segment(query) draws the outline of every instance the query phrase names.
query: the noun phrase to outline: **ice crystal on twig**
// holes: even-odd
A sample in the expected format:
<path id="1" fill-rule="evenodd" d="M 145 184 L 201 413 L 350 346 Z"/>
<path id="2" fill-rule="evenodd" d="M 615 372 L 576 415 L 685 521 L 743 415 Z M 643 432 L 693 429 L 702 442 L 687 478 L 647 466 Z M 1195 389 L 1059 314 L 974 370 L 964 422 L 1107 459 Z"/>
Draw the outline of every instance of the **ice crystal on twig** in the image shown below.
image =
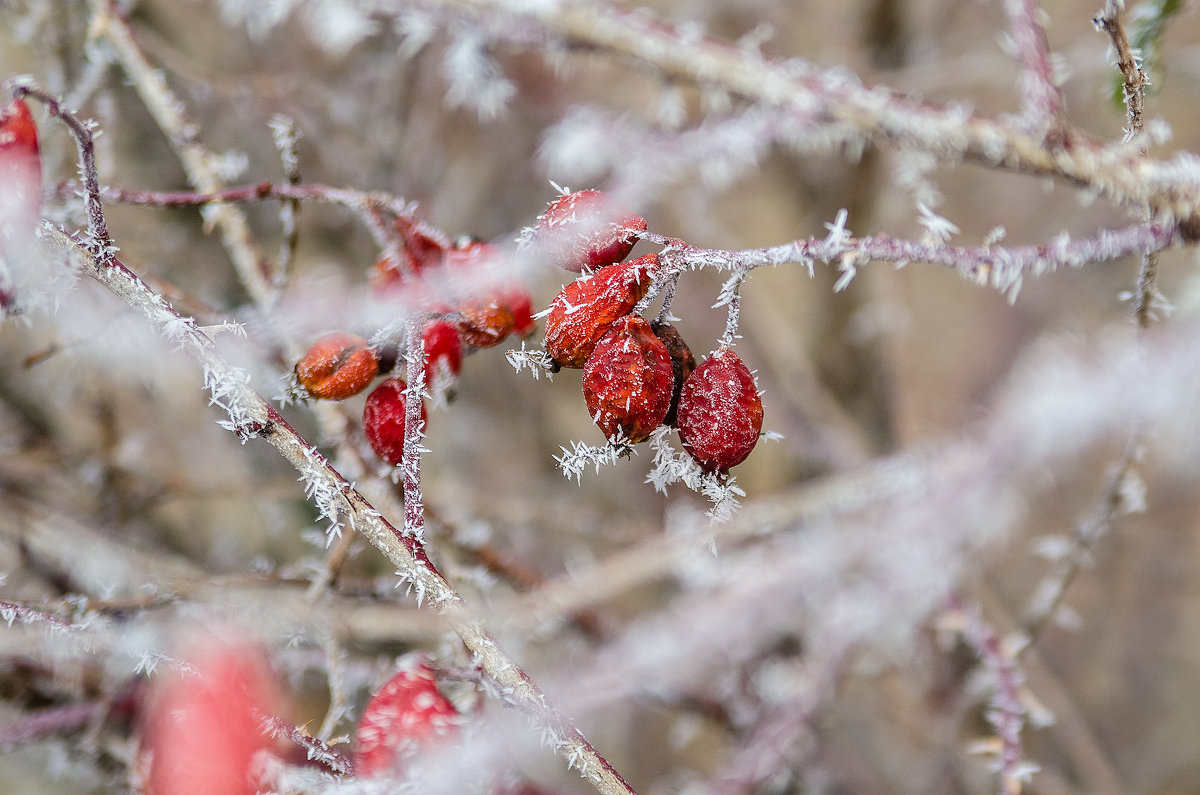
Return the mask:
<path id="1" fill-rule="evenodd" d="M 518 374 L 527 368 L 536 380 L 540 379 L 541 375 L 545 374 L 551 380 L 557 368 L 553 360 L 544 349 L 527 349 L 525 343 L 522 341 L 521 349 L 509 349 L 505 354 L 506 358 Z"/>
<path id="2" fill-rule="evenodd" d="M 919 214 L 918 223 L 926 230 L 921 242 L 934 245 L 949 243 L 950 238 L 960 232 L 959 228 L 949 220 L 937 214 L 924 202 L 918 202 L 917 206 Z"/>
<path id="3" fill-rule="evenodd" d="M 633 448 L 619 439 L 614 439 L 604 446 L 594 446 L 578 441 L 572 441 L 572 450 L 562 447 L 563 455 L 553 457 L 563 474 L 568 480 L 573 479 L 580 484 L 583 471 L 590 465 L 594 466 L 597 474 L 602 466 L 615 464 L 618 459 L 633 452 Z"/>
<path id="4" fill-rule="evenodd" d="M 708 499 L 712 505 L 706 515 L 716 522 L 726 522 L 739 507 L 739 498 L 745 496 L 745 491 L 736 485 L 736 479 L 732 476 L 705 472 L 693 458 L 685 452 L 675 449 L 668 439 L 671 429 L 665 425 L 651 433 L 648 442 L 654 453 L 653 465 L 646 479 L 659 493 L 665 493 L 666 487 L 678 482 Z"/>

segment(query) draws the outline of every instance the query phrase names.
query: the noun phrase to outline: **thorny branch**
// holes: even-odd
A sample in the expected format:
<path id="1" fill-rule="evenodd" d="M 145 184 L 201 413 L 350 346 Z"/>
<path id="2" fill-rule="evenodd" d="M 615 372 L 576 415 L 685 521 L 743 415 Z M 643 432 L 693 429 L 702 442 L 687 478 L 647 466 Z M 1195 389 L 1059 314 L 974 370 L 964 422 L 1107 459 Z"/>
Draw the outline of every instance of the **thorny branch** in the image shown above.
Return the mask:
<path id="1" fill-rule="evenodd" d="M 473 654 L 478 665 L 495 681 L 512 705 L 526 712 L 556 738 L 554 749 L 602 793 L 631 793 L 630 787 L 574 726 L 558 714 L 529 676 L 513 661 L 472 614 L 463 601 L 428 558 L 420 542 L 387 522 L 266 400 L 252 390 L 218 355 L 212 342 L 189 319 L 180 317 L 130 270 L 116 258 L 106 268 L 79 243 L 49 224 L 42 228 L 47 244 L 144 316 L 180 345 L 203 369 L 216 397 L 231 406 L 229 426 L 245 439 L 258 437 L 270 443 L 301 475 L 313 491 L 329 495 L 350 526 L 380 550 L 397 569 L 397 574 L 412 585 L 419 601 L 429 601 Z"/>
<path id="2" fill-rule="evenodd" d="M 954 268 L 966 277 L 1014 293 L 1023 274 L 1144 254 L 1133 309 L 1140 327 L 1148 326 L 1156 287 L 1157 252 L 1194 241 L 1200 167 L 1182 155 L 1170 161 L 1148 160 L 1141 137 L 1145 75 L 1138 67 L 1121 24 L 1119 3 L 1109 2 L 1095 23 L 1111 36 L 1125 80 L 1129 115 L 1126 141 L 1138 148 L 1096 145 L 1067 124 L 1037 4 L 1028 0 L 1007 1 L 1014 48 L 1024 71 L 1021 126 L 956 107 L 922 104 L 798 62 L 771 62 L 754 51 L 690 36 L 605 5 L 516 3 L 499 0 L 428 0 L 410 5 L 459 9 L 538 22 L 541 35 L 525 33 L 539 47 L 547 37 L 623 54 L 674 79 L 686 79 L 784 110 L 791 122 L 842 129 L 873 142 L 929 152 L 946 161 L 969 159 L 1024 173 L 1053 175 L 1144 214 L 1144 223 L 1075 240 L 1065 237 L 1029 246 L 955 246 L 843 234 L 742 251 L 701 250 L 674 239 L 648 234 L 643 237 L 668 247 L 663 258 L 679 271 L 710 266 L 742 275 L 764 264 L 834 262 L 852 276 L 855 264 L 925 262 Z M 429 598 L 510 698 L 564 737 L 564 759 L 585 758 L 585 774 L 601 779 L 600 791 L 628 791 L 628 787 L 577 731 L 553 712 L 536 686 L 508 658 L 429 561 L 420 543 L 419 400 L 410 400 L 404 463 L 406 501 L 403 532 L 391 525 L 233 369 L 221 361 L 207 335 L 177 313 L 114 258 L 95 255 L 54 227 L 46 227 L 42 234 L 94 277 L 141 311 L 201 365 L 214 402 L 229 410 L 229 427 L 245 439 L 262 436 L 303 475 L 316 502 L 337 521 L 344 519 L 383 551 L 422 600 Z M 334 201 L 356 209 L 369 221 L 382 212 L 402 213 L 395 200 L 335 189 L 291 184 L 226 188 L 175 97 L 139 50 L 112 1 L 94 0 L 96 35 L 108 41 L 182 158 L 199 193 L 133 195 L 112 190 L 105 197 L 165 206 L 218 204 L 207 217 L 221 227 L 248 292 L 261 307 L 270 307 L 276 289 L 240 215 L 225 203 L 274 198 L 293 208 L 301 199 Z M 1018 776 L 1020 715 L 1011 658 L 1001 655 L 996 636 L 980 623 L 969 634 L 982 659 L 1000 677 L 1000 733 L 1007 791 Z M 1102 530 L 1126 504 L 1131 453 L 1110 485 L 1096 526 Z M 91 156 L 82 150 L 91 239 L 107 241 Z M 420 356 L 409 350 L 410 398 L 421 392 Z M 1026 625 L 1032 638 L 1061 598 L 1061 592 Z M 726 337 L 732 339 L 740 306 L 733 291 Z M 665 570 L 678 562 L 680 544 L 656 563 Z M 533 605 L 552 613 L 554 602 L 542 593 L 530 599 Z M 675 280 L 669 279 L 662 315 L 667 315 Z M 419 324 L 410 318 L 409 340 L 419 340 Z M 746 534 L 769 534 L 773 528 L 766 522 Z M 572 597 L 585 602 L 598 594 L 576 590 Z M 394 0 L 378 6 L 400 8 Z M 1064 590 L 1071 574 L 1060 578 Z"/>
<path id="3" fill-rule="evenodd" d="M 1074 128 L 1064 128 L 1061 145 L 1049 145 L 1045 138 L 959 105 L 942 106 L 916 101 L 883 87 L 867 88 L 841 71 L 822 71 L 800 60 L 774 61 L 759 53 L 702 36 L 685 35 L 642 14 L 610 5 L 578 4 L 515 4 L 502 0 L 426 0 L 418 5 L 435 11 L 468 10 L 520 22 L 523 39 L 511 35 L 513 46 L 529 46 L 531 24 L 560 43 L 583 45 L 627 57 L 658 71 L 666 78 L 719 88 L 762 107 L 786 110 L 797 128 L 839 128 L 877 144 L 929 153 L 945 163 L 966 160 L 1017 173 L 1052 176 L 1136 211 L 1148 208 L 1155 217 L 1190 220 L 1200 207 L 1200 164 L 1184 154 L 1166 161 L 1139 159 L 1136 151 L 1094 143 Z M 395 0 L 380 1 L 379 5 L 394 14 L 402 8 Z"/>

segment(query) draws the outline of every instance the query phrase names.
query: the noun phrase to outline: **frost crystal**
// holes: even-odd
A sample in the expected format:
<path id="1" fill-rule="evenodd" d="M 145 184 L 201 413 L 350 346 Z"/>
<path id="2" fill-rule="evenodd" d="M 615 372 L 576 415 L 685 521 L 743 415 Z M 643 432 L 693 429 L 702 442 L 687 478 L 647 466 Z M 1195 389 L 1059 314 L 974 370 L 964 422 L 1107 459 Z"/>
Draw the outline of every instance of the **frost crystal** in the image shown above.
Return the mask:
<path id="1" fill-rule="evenodd" d="M 328 476 L 326 459 L 313 449 L 304 445 L 303 454 L 306 463 L 299 468 L 300 474 L 299 480 L 305 483 L 305 495 L 317 508 L 320 516 L 330 522 L 325 532 L 327 546 L 336 538 L 340 537 L 342 525 L 341 515 L 348 507 L 337 483 Z"/>
<path id="2" fill-rule="evenodd" d="M 445 99 L 450 107 L 467 107 L 475 109 L 481 119 L 492 119 L 498 116 L 516 91 L 515 86 L 501 75 L 498 67 L 487 53 L 484 39 L 476 32 L 458 31 L 451 46 L 447 48 L 442 66 L 444 75 L 449 83 Z"/>
<path id="3" fill-rule="evenodd" d="M 654 453 L 653 466 L 646 479 L 659 493 L 665 493 L 667 486 L 679 482 L 708 499 L 712 505 L 706 516 L 717 522 L 727 521 L 740 505 L 738 498 L 746 496 L 744 490 L 737 486 L 735 478 L 704 472 L 696 461 L 686 453 L 675 449 L 668 439 L 671 429 L 665 425 L 652 432 L 648 442 Z"/>
<path id="4" fill-rule="evenodd" d="M 605 446 L 593 446 L 573 440 L 571 451 L 562 446 L 563 455 L 553 457 L 560 469 L 568 480 L 575 479 L 577 483 L 581 482 L 582 472 L 590 465 L 594 465 L 597 474 L 602 466 L 615 464 L 619 458 L 632 452 L 632 448 L 615 437 Z"/>
<path id="5" fill-rule="evenodd" d="M 555 369 L 553 360 L 546 351 L 538 349 L 528 350 L 523 341 L 520 350 L 513 349 L 506 351 L 505 356 L 516 372 L 519 373 L 527 367 L 536 381 L 540 378 L 544 373 L 548 379 L 552 379 Z"/>
<path id="6" fill-rule="evenodd" d="M 918 222 L 926 231 L 922 242 L 934 245 L 947 243 L 952 236 L 959 233 L 959 228 L 949 220 L 933 212 L 931 208 L 923 202 L 918 202 L 917 206 L 919 214 Z"/>
<path id="7" fill-rule="evenodd" d="M 376 33 L 379 27 L 369 13 L 341 0 L 310 0 L 306 8 L 305 20 L 315 42 L 328 52 L 335 55 L 343 55 L 362 40 Z"/>
<path id="8" fill-rule="evenodd" d="M 273 141 L 280 154 L 285 173 L 294 173 L 299 167 L 296 151 L 297 144 L 302 136 L 296 127 L 294 120 L 285 115 L 276 113 L 269 121 L 268 125 L 272 134 Z"/>

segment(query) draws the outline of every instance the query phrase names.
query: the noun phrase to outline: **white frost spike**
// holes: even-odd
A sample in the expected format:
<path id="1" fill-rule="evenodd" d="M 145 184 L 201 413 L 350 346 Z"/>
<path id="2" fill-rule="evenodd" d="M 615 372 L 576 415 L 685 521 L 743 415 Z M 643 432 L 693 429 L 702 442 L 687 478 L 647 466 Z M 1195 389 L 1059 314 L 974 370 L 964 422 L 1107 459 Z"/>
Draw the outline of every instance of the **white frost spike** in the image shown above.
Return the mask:
<path id="1" fill-rule="evenodd" d="M 960 232 L 959 228 L 949 220 L 937 214 L 924 202 L 918 202 L 917 206 L 919 214 L 918 222 L 926 231 L 922 241 L 932 244 L 946 244 L 952 236 Z"/>
<path id="2" fill-rule="evenodd" d="M 276 113 L 268 122 L 268 126 L 271 131 L 274 144 L 280 154 L 285 173 L 293 173 L 299 166 L 296 150 L 297 145 L 302 135 L 296 127 L 293 119 L 281 113 Z"/>
<path id="3" fill-rule="evenodd" d="M 447 49 L 442 66 L 444 75 L 449 83 L 446 94 L 446 102 L 452 107 L 472 107 L 482 119 L 492 119 L 498 116 L 516 91 L 515 86 L 500 75 L 499 69 L 486 51 L 485 42 L 477 32 L 457 31 L 452 44 Z"/>
<path id="4" fill-rule="evenodd" d="M 342 0 L 310 0 L 305 9 L 305 21 L 315 40 L 325 51 L 336 56 L 343 56 L 354 46 L 364 39 L 376 33 L 379 26 L 368 12 Z"/>
<path id="5" fill-rule="evenodd" d="M 430 42 L 437 31 L 437 25 L 434 19 L 428 14 L 414 10 L 407 10 L 397 14 L 393 24 L 393 29 L 402 40 L 398 52 L 399 57 L 404 60 L 410 59 L 421 51 Z"/>
<path id="6" fill-rule="evenodd" d="M 327 546 L 336 538 L 340 537 L 342 524 L 339 520 L 343 510 L 347 508 L 344 497 L 337 486 L 327 477 L 325 459 L 318 453 L 310 448 L 304 448 L 304 455 L 306 463 L 300 470 L 299 480 L 305 483 L 305 495 L 317 508 L 320 516 L 330 522 L 325 532 Z"/>
<path id="7" fill-rule="evenodd" d="M 684 452 L 676 450 L 669 442 L 670 427 L 662 426 L 651 433 L 648 443 L 654 452 L 653 466 L 646 479 L 661 493 L 665 493 L 666 486 L 681 481 L 686 487 L 708 499 L 712 505 L 706 515 L 715 522 L 726 522 L 740 505 L 738 497 L 745 497 L 745 492 L 736 485 L 735 477 L 729 476 L 723 478 L 718 475 L 704 472 L 696 461 Z"/>
<path id="8" fill-rule="evenodd" d="M 846 252 L 842 257 L 839 266 L 840 275 L 834 286 L 834 292 L 842 292 L 847 288 L 857 274 L 856 258 L 853 252 Z"/>
<path id="9" fill-rule="evenodd" d="M 607 445 L 599 447 L 588 445 L 582 442 L 573 441 L 571 451 L 562 446 L 563 455 L 553 457 L 560 469 L 568 480 L 573 479 L 580 484 L 582 472 L 590 465 L 594 465 L 597 474 L 601 466 L 616 463 L 622 453 L 631 449 L 618 438 L 614 438 Z"/>
<path id="10" fill-rule="evenodd" d="M 551 380 L 554 372 L 552 359 L 546 351 L 538 349 L 528 350 L 523 342 L 520 350 L 510 350 L 506 352 L 506 358 L 518 374 L 525 368 L 529 369 L 535 380 L 539 380 L 543 373 Z"/>
<path id="11" fill-rule="evenodd" d="M 825 226 L 829 233 L 826 238 L 825 243 L 830 249 L 838 249 L 842 248 L 851 236 L 850 230 L 846 229 L 846 225 L 848 218 L 848 211 L 844 208 L 839 210 L 832 223 L 826 223 Z"/>

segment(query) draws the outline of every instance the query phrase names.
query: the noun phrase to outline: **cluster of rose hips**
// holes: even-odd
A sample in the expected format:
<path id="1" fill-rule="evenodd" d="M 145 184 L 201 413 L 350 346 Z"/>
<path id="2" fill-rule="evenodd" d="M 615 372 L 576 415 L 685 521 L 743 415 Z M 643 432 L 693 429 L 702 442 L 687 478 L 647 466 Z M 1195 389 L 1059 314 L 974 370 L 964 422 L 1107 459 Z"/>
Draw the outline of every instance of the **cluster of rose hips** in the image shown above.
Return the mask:
<path id="1" fill-rule="evenodd" d="M 425 355 L 423 378 L 427 390 L 437 398 L 448 397 L 461 368 L 465 349 L 494 347 L 512 334 L 526 336 L 534 330 L 531 296 L 522 288 L 510 283 L 494 284 L 480 291 L 478 281 L 492 277 L 490 271 L 500 259 L 499 252 L 490 244 L 474 240 L 449 241 L 413 219 L 397 215 L 393 225 L 401 244 L 393 256 L 385 255 L 373 267 L 370 278 L 377 293 L 411 307 L 419 307 L 430 313 L 420 336 Z M 395 345 L 372 345 L 366 338 L 347 332 L 333 332 L 318 339 L 294 366 L 294 392 L 303 397 L 341 401 L 365 390 L 379 376 L 395 369 L 399 356 Z M 401 461 L 404 446 L 407 384 L 401 376 L 388 376 L 366 397 L 361 425 L 372 450 L 384 461 L 395 466 Z M 456 282 L 472 285 L 470 290 L 455 290 Z M 428 414 L 423 403 L 421 415 L 423 422 Z"/>
<path id="2" fill-rule="evenodd" d="M 545 256 L 562 268 L 584 274 L 561 290 L 550 305 L 545 328 L 545 350 L 558 367 L 583 368 L 583 396 L 592 418 L 612 444 L 634 444 L 645 440 L 662 424 L 677 429 L 684 448 L 706 473 L 724 473 L 747 457 L 761 436 L 763 406 L 752 374 L 737 353 L 722 345 L 699 365 L 676 328 L 667 322 L 648 322 L 633 311 L 660 274 L 660 256 L 652 253 L 625 262 L 646 225 L 645 219 L 615 206 L 607 194 L 589 189 L 557 197 L 539 219 L 534 235 Z"/>

